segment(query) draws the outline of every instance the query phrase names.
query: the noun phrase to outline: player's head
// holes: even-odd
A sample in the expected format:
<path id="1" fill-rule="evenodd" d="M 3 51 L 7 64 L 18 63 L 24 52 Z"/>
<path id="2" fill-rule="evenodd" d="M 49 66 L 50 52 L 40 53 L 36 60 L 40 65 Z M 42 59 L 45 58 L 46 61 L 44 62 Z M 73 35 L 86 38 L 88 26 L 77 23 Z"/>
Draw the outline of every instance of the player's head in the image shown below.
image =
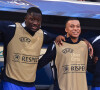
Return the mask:
<path id="1" fill-rule="evenodd" d="M 81 28 L 79 20 L 76 18 L 69 18 L 66 22 L 65 28 L 65 32 L 67 32 L 67 37 L 74 38 L 72 39 L 76 38 L 74 39 L 78 38 L 81 32 Z"/>
<path id="2" fill-rule="evenodd" d="M 41 25 L 42 19 L 42 13 L 40 9 L 36 7 L 30 7 L 27 11 L 27 13 L 25 19 L 25 23 L 27 28 L 35 32 L 35 31 L 39 30 Z"/>

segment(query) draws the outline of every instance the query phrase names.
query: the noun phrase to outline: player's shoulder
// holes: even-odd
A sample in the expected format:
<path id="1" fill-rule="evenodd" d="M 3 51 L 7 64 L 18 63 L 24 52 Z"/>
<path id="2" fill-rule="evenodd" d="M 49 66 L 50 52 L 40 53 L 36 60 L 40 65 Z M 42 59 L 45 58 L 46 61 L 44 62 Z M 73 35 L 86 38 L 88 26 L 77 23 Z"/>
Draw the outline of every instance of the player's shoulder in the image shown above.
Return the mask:
<path id="1" fill-rule="evenodd" d="M 9 21 L 0 21 L 0 25 L 10 27 L 16 27 L 15 22 Z"/>
<path id="2" fill-rule="evenodd" d="M 92 43 L 93 44 L 97 42 L 99 42 L 100 44 L 100 35 L 99 35 L 95 37 L 94 36 Z"/>

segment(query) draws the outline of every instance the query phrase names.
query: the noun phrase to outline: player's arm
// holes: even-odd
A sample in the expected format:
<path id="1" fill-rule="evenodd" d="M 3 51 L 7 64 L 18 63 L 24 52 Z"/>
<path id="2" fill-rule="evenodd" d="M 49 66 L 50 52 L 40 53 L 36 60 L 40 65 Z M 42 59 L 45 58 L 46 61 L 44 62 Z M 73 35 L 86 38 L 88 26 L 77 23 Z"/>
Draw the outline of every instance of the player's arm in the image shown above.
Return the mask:
<path id="1" fill-rule="evenodd" d="M 56 48 L 54 43 L 52 43 L 47 49 L 46 53 L 41 57 L 43 58 L 40 58 L 38 65 L 38 69 L 39 69 L 46 65 L 47 64 L 51 61 L 55 59 L 56 53 Z"/>
<path id="2" fill-rule="evenodd" d="M 93 73 L 94 73 L 95 65 L 93 58 L 90 57 L 90 55 L 88 55 L 87 66 L 87 71 Z"/>
<path id="3" fill-rule="evenodd" d="M 0 42 L 3 42 L 3 37 L 4 29 L 4 25 L 2 21 L 0 21 Z"/>
<path id="4" fill-rule="evenodd" d="M 89 51 L 89 55 L 92 59 L 93 55 L 93 48 L 91 44 L 89 43 L 90 42 L 85 39 L 82 40 L 87 44 Z"/>
<path id="5" fill-rule="evenodd" d="M 93 73 L 95 72 L 95 67 L 96 65 L 94 60 L 94 54 L 91 58 L 90 51 L 91 53 L 90 48 L 88 48 L 88 53 L 89 51 L 88 56 L 87 67 L 87 71 Z M 99 58 L 95 58 L 97 60 Z"/>
<path id="6" fill-rule="evenodd" d="M 12 34 L 12 30 L 14 33 L 15 29 L 15 23 L 8 21 L 0 21 L 0 42 L 3 42 L 4 41 L 4 37 L 8 35 L 9 35 L 10 31 Z M 11 37 L 10 35 L 9 37 Z"/>
<path id="7" fill-rule="evenodd" d="M 59 45 L 62 45 L 62 41 L 65 41 L 65 37 L 62 35 L 58 35 L 50 33 L 44 30 L 43 29 L 44 35 L 44 42 L 42 43 L 46 44 L 51 43 L 54 41 Z"/>
<path id="8" fill-rule="evenodd" d="M 100 34 L 99 36 L 93 37 L 92 40 L 92 44 L 94 51 L 93 60 L 95 64 L 96 64 L 99 59 L 100 61 L 100 47 L 99 49 L 100 43 Z"/>

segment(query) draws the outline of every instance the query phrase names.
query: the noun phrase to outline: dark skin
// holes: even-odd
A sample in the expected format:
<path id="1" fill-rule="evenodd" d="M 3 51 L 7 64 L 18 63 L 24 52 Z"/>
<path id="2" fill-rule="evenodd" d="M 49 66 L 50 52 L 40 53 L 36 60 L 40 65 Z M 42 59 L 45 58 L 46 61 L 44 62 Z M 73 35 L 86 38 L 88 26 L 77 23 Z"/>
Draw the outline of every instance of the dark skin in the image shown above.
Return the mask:
<path id="1" fill-rule="evenodd" d="M 81 28 L 80 23 L 78 20 L 71 20 L 67 22 L 66 25 L 65 30 L 67 33 L 67 37 L 71 37 L 71 39 L 73 42 L 77 42 L 79 36 L 81 32 Z M 88 41 L 84 39 L 84 40 L 87 45 L 90 52 L 89 51 L 89 55 L 91 56 L 92 59 L 93 54 L 93 50 L 92 46 Z"/>
<path id="2" fill-rule="evenodd" d="M 25 22 L 26 26 L 28 29 L 33 31 L 34 32 L 38 31 L 40 29 L 42 20 L 42 15 L 38 13 L 33 12 L 35 13 L 33 13 L 27 14 L 25 18 Z M 55 41 L 59 46 L 63 45 L 62 40 L 65 41 L 65 37 L 60 35 L 58 37 L 57 36 Z M 91 51 L 90 54 L 91 52 L 90 56 L 94 55 L 93 54 L 93 50 L 91 45 L 89 44 L 90 49 L 91 47 Z"/>
<path id="3" fill-rule="evenodd" d="M 30 13 L 32 14 L 27 14 L 25 18 L 25 21 L 26 27 L 34 32 L 38 31 L 40 28 L 42 20 L 42 15 L 38 13 Z"/>
<path id="4" fill-rule="evenodd" d="M 96 57 L 95 55 L 93 58 L 95 65 L 97 63 L 98 59 L 97 55 Z"/>
<path id="5" fill-rule="evenodd" d="M 72 41 L 73 43 L 74 41 L 74 43 L 78 41 L 79 36 L 81 32 L 81 28 L 80 23 L 78 20 L 70 20 L 66 23 L 65 32 L 67 32 L 67 37 L 70 37 Z"/>
<path id="6" fill-rule="evenodd" d="M 38 13 L 34 13 L 36 12 L 29 14 L 26 15 L 25 20 L 26 27 L 30 30 L 32 30 L 34 32 L 38 31 L 40 29 L 42 20 L 42 15 Z M 65 37 L 60 35 L 57 37 L 56 38 L 55 42 L 60 45 L 62 45 L 62 40 L 66 41 L 65 40 Z"/>

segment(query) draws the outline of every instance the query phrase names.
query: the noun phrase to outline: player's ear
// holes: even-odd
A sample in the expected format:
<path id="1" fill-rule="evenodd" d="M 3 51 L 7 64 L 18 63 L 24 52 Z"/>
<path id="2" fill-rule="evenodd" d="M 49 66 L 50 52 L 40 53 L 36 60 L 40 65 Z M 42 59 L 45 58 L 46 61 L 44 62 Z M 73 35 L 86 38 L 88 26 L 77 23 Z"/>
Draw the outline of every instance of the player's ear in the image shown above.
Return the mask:
<path id="1" fill-rule="evenodd" d="M 24 20 L 26 20 L 28 16 L 27 14 L 24 18 Z"/>
<path id="2" fill-rule="evenodd" d="M 66 27 L 65 26 L 65 31 L 67 34 L 68 31 Z"/>

